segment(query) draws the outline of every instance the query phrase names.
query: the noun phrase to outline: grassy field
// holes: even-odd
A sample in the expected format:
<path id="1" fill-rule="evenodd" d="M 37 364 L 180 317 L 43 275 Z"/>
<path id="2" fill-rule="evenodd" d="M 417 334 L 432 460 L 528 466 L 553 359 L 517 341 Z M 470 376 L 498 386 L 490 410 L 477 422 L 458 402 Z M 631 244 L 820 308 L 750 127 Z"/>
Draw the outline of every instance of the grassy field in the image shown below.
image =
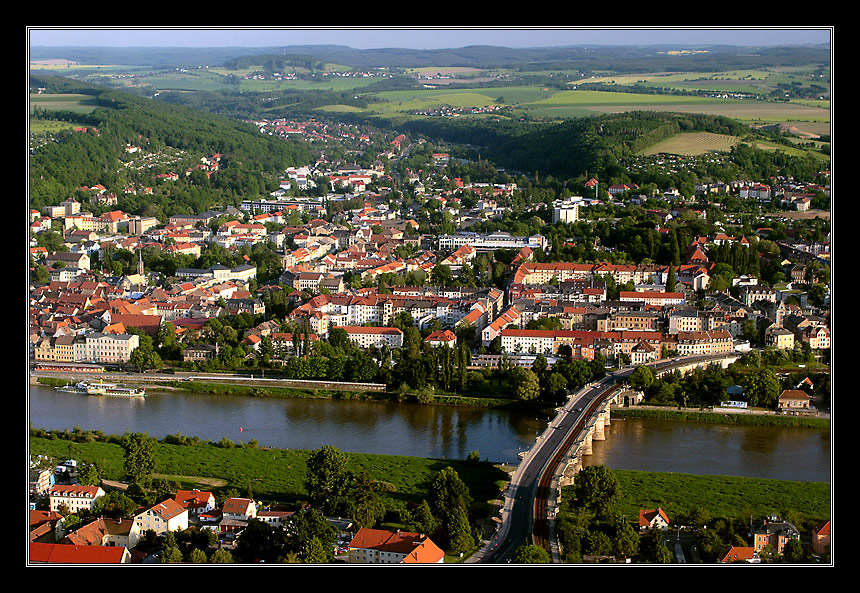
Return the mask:
<path id="1" fill-rule="evenodd" d="M 831 512 L 831 485 L 827 483 L 817 483 L 735 477 L 613 470 L 624 494 L 619 507 L 626 517 L 637 517 L 640 509 L 662 508 L 670 518 L 685 515 L 698 508 L 706 508 L 712 517 L 745 518 L 752 516 L 760 518 L 769 514 L 786 515 L 790 513 L 796 514 L 811 522 L 829 519 Z"/>
<path id="2" fill-rule="evenodd" d="M 177 445 L 160 442 L 155 446 L 156 473 L 180 484 L 181 488 L 198 488 L 213 491 L 217 497 L 232 488 L 244 495 L 249 491 L 259 500 L 287 503 L 296 503 L 307 499 L 304 482 L 310 451 L 286 449 L 262 449 L 247 447 L 224 447 L 213 444 Z M 443 467 L 452 466 L 470 489 L 478 513 L 488 513 L 506 480 L 507 474 L 493 464 L 402 456 L 388 456 L 357 453 L 348 453 L 351 470 L 359 474 L 365 470 L 371 479 L 393 484 L 396 491 L 384 494 L 391 508 L 404 508 L 407 503 L 420 501 L 429 496 L 429 487 L 434 477 Z M 94 463 L 99 467 L 101 478 L 118 482 L 123 479 L 123 453 L 120 445 L 103 442 L 76 443 L 68 440 L 31 437 L 29 442 L 31 455 L 43 454 L 59 459 L 76 458 L 79 462 Z"/>
<path id="3" fill-rule="evenodd" d="M 30 94 L 29 102 L 31 114 L 36 107 L 46 110 L 62 110 L 83 113 L 89 113 L 93 111 L 97 105 L 95 98 L 89 95 L 75 94 Z"/>
<path id="4" fill-rule="evenodd" d="M 711 517 L 746 518 L 769 514 L 790 515 L 812 523 L 831 517 L 831 484 L 735 477 L 618 470 L 614 470 L 623 494 L 618 508 L 627 518 L 636 518 L 640 509 L 663 508 L 671 518 L 683 516 L 698 508 L 706 509 Z M 164 478 L 184 489 L 196 488 L 213 492 L 219 500 L 231 490 L 267 503 L 295 504 L 307 500 L 304 480 L 310 451 L 239 447 L 225 448 L 213 444 L 179 445 L 159 443 L 156 447 L 156 477 Z M 478 517 L 489 517 L 508 478 L 506 469 L 491 464 L 400 456 L 390 456 L 348 453 L 350 469 L 358 473 L 366 471 L 370 478 L 393 485 L 393 491 L 382 494 L 390 509 L 400 509 L 429 497 L 431 481 L 443 467 L 452 466 L 467 486 L 474 500 L 473 510 Z M 67 440 L 30 437 L 30 454 L 46 454 L 61 460 L 71 456 L 81 462 L 96 463 L 104 480 L 119 481 L 123 476 L 123 454 L 119 445 L 104 442 L 76 443 Z"/>

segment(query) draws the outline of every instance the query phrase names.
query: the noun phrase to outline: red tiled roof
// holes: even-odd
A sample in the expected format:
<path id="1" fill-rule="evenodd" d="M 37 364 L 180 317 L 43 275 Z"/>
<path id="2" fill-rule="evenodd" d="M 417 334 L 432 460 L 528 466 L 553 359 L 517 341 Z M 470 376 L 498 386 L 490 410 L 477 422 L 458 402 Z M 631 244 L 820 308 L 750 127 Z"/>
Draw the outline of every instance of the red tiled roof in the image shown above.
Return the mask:
<path id="1" fill-rule="evenodd" d="M 92 564 L 112 564 L 121 563 L 127 551 L 125 547 L 113 546 L 83 546 L 59 544 L 54 544 L 31 542 L 29 546 L 29 562 L 45 563 Z"/>

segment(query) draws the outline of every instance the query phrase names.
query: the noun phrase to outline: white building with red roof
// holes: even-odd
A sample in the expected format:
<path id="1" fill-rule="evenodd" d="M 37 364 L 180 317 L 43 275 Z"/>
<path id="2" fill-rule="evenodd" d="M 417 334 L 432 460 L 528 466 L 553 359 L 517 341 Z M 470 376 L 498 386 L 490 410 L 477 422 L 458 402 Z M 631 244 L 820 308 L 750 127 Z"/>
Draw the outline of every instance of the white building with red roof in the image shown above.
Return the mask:
<path id="1" fill-rule="evenodd" d="M 362 528 L 356 534 L 348 546 L 349 564 L 440 564 L 444 562 L 444 552 L 426 536 L 422 534 L 397 530 L 393 531 Z"/>
<path id="2" fill-rule="evenodd" d="M 81 510 L 92 510 L 96 500 L 100 497 L 105 495 L 105 491 L 100 486 L 63 485 L 57 484 L 52 487 L 49 494 L 49 509 L 52 511 L 58 511 L 61 506 L 65 507 L 70 513 L 76 513 Z"/>
<path id="3" fill-rule="evenodd" d="M 173 531 L 181 531 L 188 528 L 188 510 L 181 504 L 173 499 L 166 499 L 166 500 L 151 507 L 135 516 L 134 520 L 138 528 L 142 532 L 152 530 L 157 534 L 161 534 Z"/>

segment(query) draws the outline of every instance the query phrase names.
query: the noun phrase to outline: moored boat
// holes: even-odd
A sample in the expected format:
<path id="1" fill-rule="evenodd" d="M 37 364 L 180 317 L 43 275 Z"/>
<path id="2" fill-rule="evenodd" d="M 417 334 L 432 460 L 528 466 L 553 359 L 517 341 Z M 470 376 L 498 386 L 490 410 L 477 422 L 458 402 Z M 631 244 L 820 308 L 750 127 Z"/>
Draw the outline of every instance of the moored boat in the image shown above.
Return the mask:
<path id="1" fill-rule="evenodd" d="M 82 381 L 72 385 L 68 385 L 55 388 L 59 391 L 78 393 L 84 393 L 92 395 L 102 395 L 128 397 L 146 397 L 145 390 L 141 388 L 127 387 L 99 380 L 97 381 Z"/>

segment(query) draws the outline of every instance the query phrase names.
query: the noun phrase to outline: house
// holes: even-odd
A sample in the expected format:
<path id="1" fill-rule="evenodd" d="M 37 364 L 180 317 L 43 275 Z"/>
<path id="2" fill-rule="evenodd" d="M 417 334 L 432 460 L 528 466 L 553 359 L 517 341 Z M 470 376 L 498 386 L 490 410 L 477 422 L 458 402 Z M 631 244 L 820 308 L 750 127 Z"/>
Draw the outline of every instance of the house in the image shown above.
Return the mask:
<path id="1" fill-rule="evenodd" d="M 782 554 L 785 546 L 788 541 L 792 539 L 800 539 L 800 534 L 796 527 L 790 523 L 782 520 L 778 517 L 773 515 L 766 518 L 763 523 L 753 530 L 754 548 L 757 553 L 767 546 L 771 546 L 777 553 Z"/>
<path id="2" fill-rule="evenodd" d="M 355 564 L 439 564 L 444 563 L 444 552 L 425 535 L 411 532 L 361 528 L 348 545 L 348 563 Z"/>
<path id="3" fill-rule="evenodd" d="M 126 519 L 99 518 L 84 526 L 67 534 L 59 543 L 81 546 L 117 546 L 132 549 L 140 542 L 141 533 L 135 521 Z"/>
<path id="4" fill-rule="evenodd" d="M 31 542 L 39 541 L 43 541 L 47 543 L 53 543 L 58 540 L 61 536 L 65 522 L 65 518 L 59 512 L 30 509 L 29 514 L 29 538 Z"/>
<path id="5" fill-rule="evenodd" d="M 778 409 L 780 413 L 786 413 L 791 414 L 810 410 L 810 396 L 805 392 L 801 390 L 783 390 L 778 399 Z"/>
<path id="6" fill-rule="evenodd" d="M 753 547 L 741 546 L 731 546 L 727 553 L 720 559 L 720 563 L 733 563 L 738 562 L 755 563 L 759 563 L 756 549 Z"/>
<path id="7" fill-rule="evenodd" d="M 830 545 L 830 539 L 831 523 L 830 519 L 816 525 L 812 531 L 812 548 L 815 554 L 822 554 L 826 553 Z"/>
<path id="8" fill-rule="evenodd" d="M 184 362 L 200 362 L 214 359 L 218 354 L 219 349 L 217 344 L 213 345 L 209 344 L 193 344 L 184 348 L 182 352 Z"/>
<path id="9" fill-rule="evenodd" d="M 255 500 L 244 498 L 227 498 L 222 507 L 222 515 L 224 519 L 231 520 L 247 521 L 257 516 L 257 508 Z"/>
<path id="10" fill-rule="evenodd" d="M 256 519 L 273 526 L 278 526 L 285 525 L 291 516 L 294 514 L 293 511 L 279 510 L 262 510 L 257 513 Z"/>
<path id="11" fill-rule="evenodd" d="M 443 346 L 447 346 L 451 348 L 455 348 L 457 339 L 456 335 L 449 330 L 438 330 L 433 332 L 425 338 L 425 342 L 429 344 L 432 347 Z"/>
<path id="12" fill-rule="evenodd" d="M 210 492 L 205 492 L 195 489 L 190 490 L 178 490 L 174 500 L 188 510 L 190 517 L 198 517 L 203 514 L 215 509 L 215 500 L 214 495 Z"/>
<path id="13" fill-rule="evenodd" d="M 141 532 L 151 530 L 160 535 L 172 531 L 181 531 L 188 528 L 188 510 L 182 505 L 174 499 L 167 499 L 140 513 L 134 517 L 134 521 Z"/>
<path id="14" fill-rule="evenodd" d="M 127 548 L 116 546 L 85 546 L 31 542 L 29 546 L 28 558 L 30 563 L 47 564 L 126 564 L 131 562 L 131 554 Z"/>
<path id="15" fill-rule="evenodd" d="M 54 485 L 49 492 L 49 509 L 52 511 L 58 511 L 61 507 L 65 507 L 69 513 L 76 513 L 81 510 L 92 510 L 97 499 L 105 495 L 105 491 L 99 486 L 61 485 Z"/>
<path id="16" fill-rule="evenodd" d="M 639 515 L 639 530 L 642 531 L 650 529 L 659 529 L 663 530 L 668 529 L 669 525 L 668 517 L 662 509 L 658 507 L 656 510 L 640 510 Z"/>

